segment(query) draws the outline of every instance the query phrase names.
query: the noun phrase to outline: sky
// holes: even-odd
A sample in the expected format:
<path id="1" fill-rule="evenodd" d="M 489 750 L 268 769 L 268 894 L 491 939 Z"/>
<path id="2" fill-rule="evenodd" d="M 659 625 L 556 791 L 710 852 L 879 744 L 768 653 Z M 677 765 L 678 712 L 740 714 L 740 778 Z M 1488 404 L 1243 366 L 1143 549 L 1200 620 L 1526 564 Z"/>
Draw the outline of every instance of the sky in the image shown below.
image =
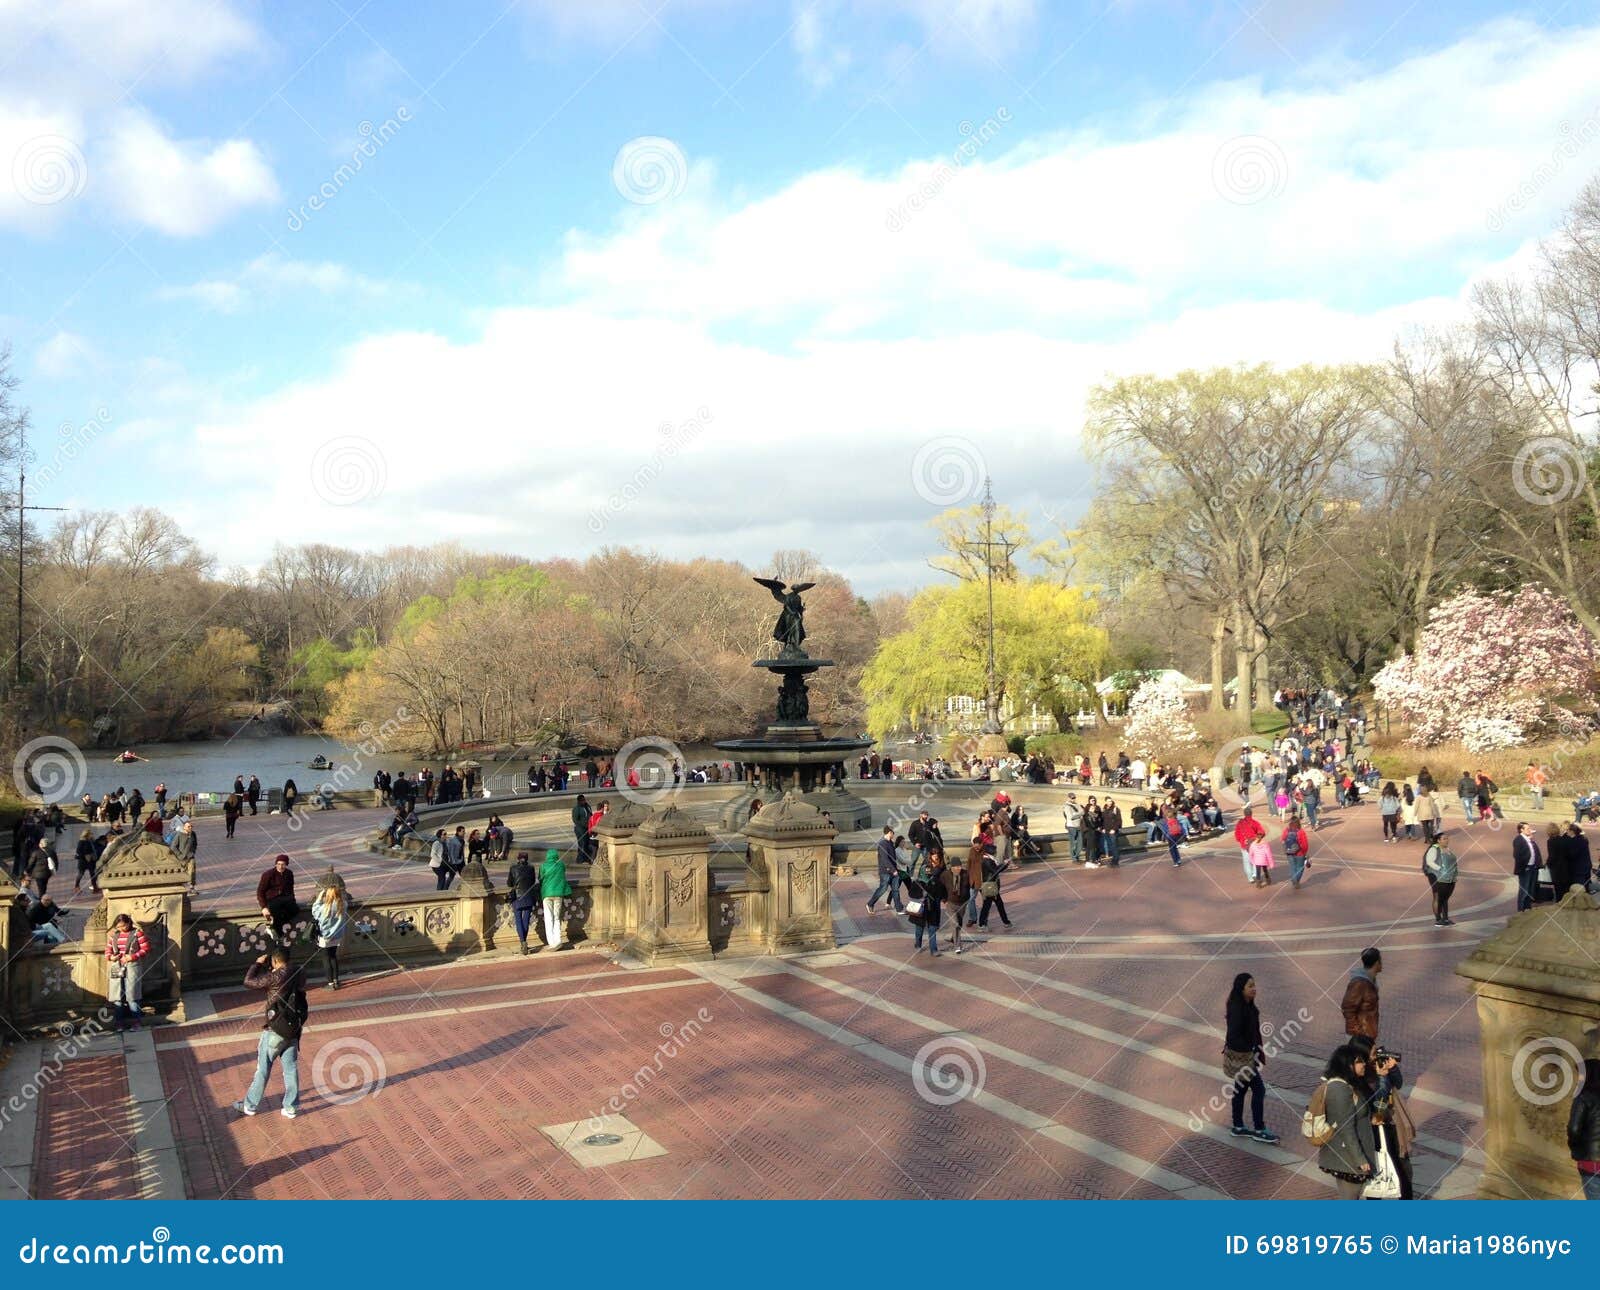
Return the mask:
<path id="1" fill-rule="evenodd" d="M 764 564 L 776 548 L 809 547 L 868 593 L 929 582 L 929 519 L 992 486 L 1042 532 L 1080 516 L 1095 484 L 1080 443 L 1086 392 L 1117 376 L 1237 363 L 1381 359 L 1407 330 L 1459 322 L 1474 281 L 1522 269 L 1600 161 L 1600 2 L 1534 6 L 1310 0 L 772 0 L 462 0 L 448 5 L 348 0 L 0 0 L 0 331 L 33 418 L 30 501 L 75 508 L 161 507 L 226 566 L 258 564 L 278 542 L 325 541 L 367 548 L 445 540 L 534 558 L 579 557 L 612 543 Z"/>

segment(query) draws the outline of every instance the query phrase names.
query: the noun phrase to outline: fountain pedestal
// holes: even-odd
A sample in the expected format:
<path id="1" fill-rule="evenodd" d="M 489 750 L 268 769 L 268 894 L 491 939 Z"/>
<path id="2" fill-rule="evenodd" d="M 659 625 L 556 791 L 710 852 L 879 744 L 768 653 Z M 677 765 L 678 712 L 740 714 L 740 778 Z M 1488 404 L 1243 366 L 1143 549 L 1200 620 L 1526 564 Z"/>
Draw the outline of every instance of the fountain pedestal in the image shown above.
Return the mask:
<path id="1" fill-rule="evenodd" d="M 765 668 L 779 678 L 777 717 L 760 738 L 717 741 L 716 749 L 756 769 L 754 782 L 723 810 L 722 824 L 729 829 L 742 829 L 750 819 L 750 808 L 755 799 L 770 804 L 785 793 L 794 792 L 828 815 L 837 831 L 851 831 L 871 826 L 871 810 L 867 803 L 842 788 L 845 764 L 872 746 L 871 740 L 824 737 L 821 728 L 810 720 L 807 679 L 821 668 L 833 666 L 832 660 L 810 657 L 798 648 L 787 647 L 775 658 L 754 660 L 753 666 Z"/>

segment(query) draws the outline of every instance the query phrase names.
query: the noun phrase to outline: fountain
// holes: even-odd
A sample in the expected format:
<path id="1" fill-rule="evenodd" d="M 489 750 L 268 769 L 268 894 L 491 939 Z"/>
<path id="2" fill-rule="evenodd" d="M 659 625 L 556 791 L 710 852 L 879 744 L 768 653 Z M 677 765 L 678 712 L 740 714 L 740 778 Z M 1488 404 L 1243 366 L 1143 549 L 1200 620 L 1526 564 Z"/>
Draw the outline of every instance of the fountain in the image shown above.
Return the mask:
<path id="1" fill-rule="evenodd" d="M 747 822 L 754 800 L 771 803 L 787 791 L 799 792 L 808 803 L 827 813 L 840 832 L 870 827 L 872 814 L 867 803 L 843 788 L 845 763 L 873 746 L 869 739 L 825 738 L 820 727 L 810 720 L 808 678 L 822 668 L 833 666 L 833 660 L 810 657 L 805 650 L 804 607 L 801 596 L 813 583 L 786 584 L 777 579 L 755 578 L 782 606 L 771 636 L 780 646 L 776 657 L 754 659 L 753 666 L 766 669 L 779 678 L 776 718 L 761 737 L 717 741 L 716 749 L 756 769 L 756 780 L 722 812 L 723 827 L 737 830 Z"/>

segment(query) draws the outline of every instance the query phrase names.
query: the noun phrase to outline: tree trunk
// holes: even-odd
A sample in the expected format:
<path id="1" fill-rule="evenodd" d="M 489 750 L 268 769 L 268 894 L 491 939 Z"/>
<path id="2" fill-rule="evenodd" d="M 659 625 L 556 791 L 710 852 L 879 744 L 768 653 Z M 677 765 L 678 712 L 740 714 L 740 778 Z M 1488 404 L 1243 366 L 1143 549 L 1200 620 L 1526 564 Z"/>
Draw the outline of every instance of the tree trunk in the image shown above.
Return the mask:
<path id="1" fill-rule="evenodd" d="M 1210 708 L 1212 712 L 1222 712 L 1225 708 L 1224 645 L 1228 628 L 1225 615 L 1219 613 L 1215 616 L 1212 634 L 1211 651 L 1211 668 L 1210 681 L 1211 685 Z"/>
<path id="2" fill-rule="evenodd" d="M 1254 672 L 1255 688 L 1252 705 L 1252 709 L 1266 710 L 1272 706 L 1271 679 L 1267 663 L 1268 642 L 1260 627 L 1256 626 L 1253 630 L 1253 637 L 1255 649 L 1255 665 Z"/>
<path id="3" fill-rule="evenodd" d="M 1251 656 L 1251 632 L 1241 610 L 1234 610 L 1234 643 L 1236 682 L 1236 710 L 1243 724 L 1248 724 L 1248 714 L 1253 696 Z"/>

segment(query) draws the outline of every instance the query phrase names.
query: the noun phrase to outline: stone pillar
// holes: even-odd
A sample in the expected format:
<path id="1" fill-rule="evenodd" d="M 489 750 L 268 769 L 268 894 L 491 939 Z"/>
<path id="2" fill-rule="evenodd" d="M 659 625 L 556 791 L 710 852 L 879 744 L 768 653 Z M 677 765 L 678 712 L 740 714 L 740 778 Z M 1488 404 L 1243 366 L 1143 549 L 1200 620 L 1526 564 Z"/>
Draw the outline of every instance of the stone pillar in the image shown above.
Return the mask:
<path id="1" fill-rule="evenodd" d="M 0 868 L 0 1026 L 6 1026 L 8 1035 L 20 1028 L 21 1016 L 27 1009 L 14 1004 L 12 998 L 13 962 L 16 955 L 20 953 L 24 938 L 31 935 L 24 924 L 16 904 L 20 891 L 6 871 Z"/>
<path id="2" fill-rule="evenodd" d="M 457 924 L 454 935 L 458 938 L 465 938 L 468 951 L 480 951 L 492 948 L 495 927 L 494 886 L 482 860 L 470 860 L 465 864 L 454 887 L 457 903 Z"/>
<path id="3" fill-rule="evenodd" d="M 709 930 L 709 852 L 713 837 L 706 828 L 670 804 L 651 811 L 635 832 L 638 926 L 628 945 L 649 964 L 712 958 Z"/>
<path id="4" fill-rule="evenodd" d="M 834 948 L 835 942 L 829 899 L 831 845 L 836 833 L 812 803 L 817 794 L 802 796 L 791 790 L 780 801 L 763 809 L 741 830 L 750 841 L 752 865 L 769 883 L 765 925 L 761 930 L 765 950 L 775 954 Z"/>
<path id="5" fill-rule="evenodd" d="M 608 812 L 596 829 L 597 853 L 592 868 L 593 929 L 589 935 L 594 939 L 626 941 L 637 932 L 639 917 L 635 840 L 637 831 L 649 813 L 640 803 L 624 800 Z"/>
<path id="6" fill-rule="evenodd" d="M 103 927 L 108 927 L 123 913 L 129 914 L 148 939 L 151 953 L 144 961 L 140 987 L 144 1003 L 166 1011 L 173 1020 L 182 1021 L 183 945 L 188 904 L 187 895 L 193 879 L 193 862 L 181 859 L 158 838 L 142 835 L 114 850 L 98 874 L 104 899 L 91 922 L 98 922 L 103 909 Z"/>
<path id="7" fill-rule="evenodd" d="M 1456 971 L 1472 983 L 1481 1029 L 1486 1163 L 1478 1195 L 1487 1199 L 1571 1199 L 1579 1197 L 1577 1174 L 1566 1145 L 1565 1128 L 1584 1059 L 1600 1056 L 1600 904 L 1581 888 L 1573 888 L 1559 904 L 1517 913 L 1504 930 L 1481 945 Z"/>

